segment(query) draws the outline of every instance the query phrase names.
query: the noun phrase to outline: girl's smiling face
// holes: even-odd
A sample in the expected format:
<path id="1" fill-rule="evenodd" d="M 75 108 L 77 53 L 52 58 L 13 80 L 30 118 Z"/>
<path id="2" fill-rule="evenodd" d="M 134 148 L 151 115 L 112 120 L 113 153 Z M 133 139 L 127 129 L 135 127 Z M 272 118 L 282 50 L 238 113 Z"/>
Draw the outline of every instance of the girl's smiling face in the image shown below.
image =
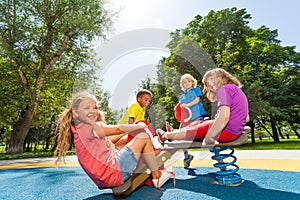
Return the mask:
<path id="1" fill-rule="evenodd" d="M 206 82 L 206 86 L 207 90 L 211 92 L 216 93 L 218 88 L 215 82 L 215 78 L 214 76 L 210 76 L 207 80 Z"/>
<path id="2" fill-rule="evenodd" d="M 75 109 L 73 113 L 74 119 L 79 120 L 77 121 L 85 123 L 90 124 L 95 123 L 99 114 L 97 102 L 93 99 L 83 99 L 80 103 L 77 110 Z"/>

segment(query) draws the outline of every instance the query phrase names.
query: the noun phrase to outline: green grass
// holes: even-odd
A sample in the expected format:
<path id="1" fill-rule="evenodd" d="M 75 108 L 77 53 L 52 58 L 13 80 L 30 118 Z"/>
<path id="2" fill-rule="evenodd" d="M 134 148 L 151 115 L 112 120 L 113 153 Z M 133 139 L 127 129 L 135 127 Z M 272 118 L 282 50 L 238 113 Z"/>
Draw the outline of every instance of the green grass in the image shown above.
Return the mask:
<path id="1" fill-rule="evenodd" d="M 4 153 L 0 153 L 0 160 L 19 159 L 28 158 L 48 157 L 49 157 L 53 156 L 53 152 L 39 152 L 35 153 L 31 152 L 26 152 L 22 154 L 12 154 L 14 155 Z"/>
<path id="2" fill-rule="evenodd" d="M 296 149 L 300 150 L 300 140 L 295 137 L 294 137 L 290 139 L 281 139 L 280 142 L 276 143 L 271 139 L 267 139 L 265 138 L 261 140 L 256 140 L 254 144 L 253 145 L 249 139 L 248 143 L 234 148 L 237 150 L 276 150 L 285 149 L 287 150 Z M 28 158 L 49 157 L 53 157 L 53 152 L 49 151 L 45 152 L 40 150 L 39 151 L 35 153 L 31 152 L 26 152 L 22 154 L 17 154 L 11 155 L 7 154 L 3 151 L 4 147 L 1 152 L 1 149 L 0 152 L 0 160 L 19 159 Z M 73 151 L 69 151 L 68 150 L 67 155 L 75 155 L 74 149 Z M 195 151 L 197 150 L 196 148 Z"/>
<path id="3" fill-rule="evenodd" d="M 49 157 L 53 157 L 53 152 L 51 151 L 44 152 L 40 151 L 35 153 L 31 152 L 26 152 L 22 154 L 16 154 L 10 155 L 12 154 L 6 154 L 5 152 L 1 152 L 0 155 L 0 160 L 6 160 L 17 159 L 32 158 Z M 75 152 L 73 151 L 68 151 L 67 153 L 68 157 L 70 155 L 75 155 Z"/>
<path id="4" fill-rule="evenodd" d="M 254 144 L 249 141 L 247 142 L 249 143 L 236 147 L 235 148 L 235 149 L 240 150 L 272 150 L 289 149 L 296 149 L 300 150 L 300 139 L 292 138 L 291 139 L 287 139 L 279 140 L 281 141 L 276 143 L 272 140 L 274 139 L 270 139 L 256 140 Z"/>

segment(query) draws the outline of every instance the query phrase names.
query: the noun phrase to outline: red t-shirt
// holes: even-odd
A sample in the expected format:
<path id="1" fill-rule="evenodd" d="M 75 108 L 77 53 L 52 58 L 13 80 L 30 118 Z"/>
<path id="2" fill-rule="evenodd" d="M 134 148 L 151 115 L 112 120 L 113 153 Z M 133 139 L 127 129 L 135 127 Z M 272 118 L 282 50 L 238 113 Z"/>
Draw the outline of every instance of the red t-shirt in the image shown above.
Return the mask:
<path id="1" fill-rule="evenodd" d="M 71 129 L 74 135 L 74 140 L 76 152 L 77 157 L 80 164 L 83 169 L 94 182 L 97 186 L 101 187 L 106 188 L 122 185 L 124 183 L 121 170 L 120 165 L 117 158 L 117 154 L 113 151 L 111 149 L 106 137 L 98 138 L 92 136 L 92 127 L 86 124 L 81 123 L 76 126 L 76 128 L 72 126 Z"/>

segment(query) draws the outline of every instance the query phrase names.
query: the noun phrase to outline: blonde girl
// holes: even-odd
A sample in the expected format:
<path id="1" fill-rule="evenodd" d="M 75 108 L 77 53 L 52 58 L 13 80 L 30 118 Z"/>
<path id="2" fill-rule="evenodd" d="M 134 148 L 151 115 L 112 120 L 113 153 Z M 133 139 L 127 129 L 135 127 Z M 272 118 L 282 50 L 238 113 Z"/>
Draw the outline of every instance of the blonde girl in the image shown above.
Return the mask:
<path id="1" fill-rule="evenodd" d="M 70 145 L 71 134 L 73 133 L 76 153 L 79 162 L 82 168 L 98 187 L 103 188 L 113 187 L 121 185 L 128 179 L 136 167 L 140 156 L 144 159 L 152 173 L 153 183 L 155 187 L 159 188 L 171 177 L 170 173 L 159 170 L 155 158 L 152 145 L 148 135 L 144 130 L 147 126 L 142 124 L 124 125 L 105 125 L 103 113 L 98 110 L 98 102 L 95 96 L 86 92 L 81 92 L 74 96 L 70 109 L 66 110 L 61 114 L 59 124 L 59 132 L 57 148 L 53 154 L 58 157 L 56 162 L 60 162 L 66 155 L 66 151 L 69 149 Z M 108 136 L 133 132 L 137 135 L 125 147 L 120 150 L 116 150 L 108 138 Z"/>

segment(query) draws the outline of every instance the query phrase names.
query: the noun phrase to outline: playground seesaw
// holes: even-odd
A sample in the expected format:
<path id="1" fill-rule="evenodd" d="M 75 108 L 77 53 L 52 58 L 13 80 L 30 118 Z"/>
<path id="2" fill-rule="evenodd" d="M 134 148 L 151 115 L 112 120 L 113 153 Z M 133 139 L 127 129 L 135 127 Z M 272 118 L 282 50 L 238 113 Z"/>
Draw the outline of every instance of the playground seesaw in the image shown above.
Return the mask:
<path id="1" fill-rule="evenodd" d="M 248 139 L 247 135 L 250 131 L 250 127 L 246 126 L 242 135 L 234 141 L 226 143 L 220 143 L 213 146 L 209 146 L 203 145 L 201 141 L 174 140 L 166 142 L 160 152 L 156 157 L 157 162 L 160 167 L 163 167 L 165 162 L 173 155 L 179 150 L 186 149 L 209 148 L 213 154 L 212 159 L 218 161 L 213 166 L 221 169 L 215 173 L 215 179 L 214 183 L 222 185 L 235 186 L 239 185 L 244 182 L 241 176 L 236 172 L 240 169 L 235 163 L 238 159 L 233 155 L 234 151 L 234 146 L 239 146 L 243 144 L 247 143 Z M 150 177 L 150 173 L 148 168 L 146 164 L 142 164 L 136 168 L 132 175 L 123 185 L 116 187 L 112 188 L 113 194 L 117 196 L 120 195 L 129 195 L 141 185 Z M 229 153 L 222 153 L 222 151 L 225 152 L 225 150 L 229 150 Z M 230 159 L 230 162 L 226 162 L 226 160 Z"/>

